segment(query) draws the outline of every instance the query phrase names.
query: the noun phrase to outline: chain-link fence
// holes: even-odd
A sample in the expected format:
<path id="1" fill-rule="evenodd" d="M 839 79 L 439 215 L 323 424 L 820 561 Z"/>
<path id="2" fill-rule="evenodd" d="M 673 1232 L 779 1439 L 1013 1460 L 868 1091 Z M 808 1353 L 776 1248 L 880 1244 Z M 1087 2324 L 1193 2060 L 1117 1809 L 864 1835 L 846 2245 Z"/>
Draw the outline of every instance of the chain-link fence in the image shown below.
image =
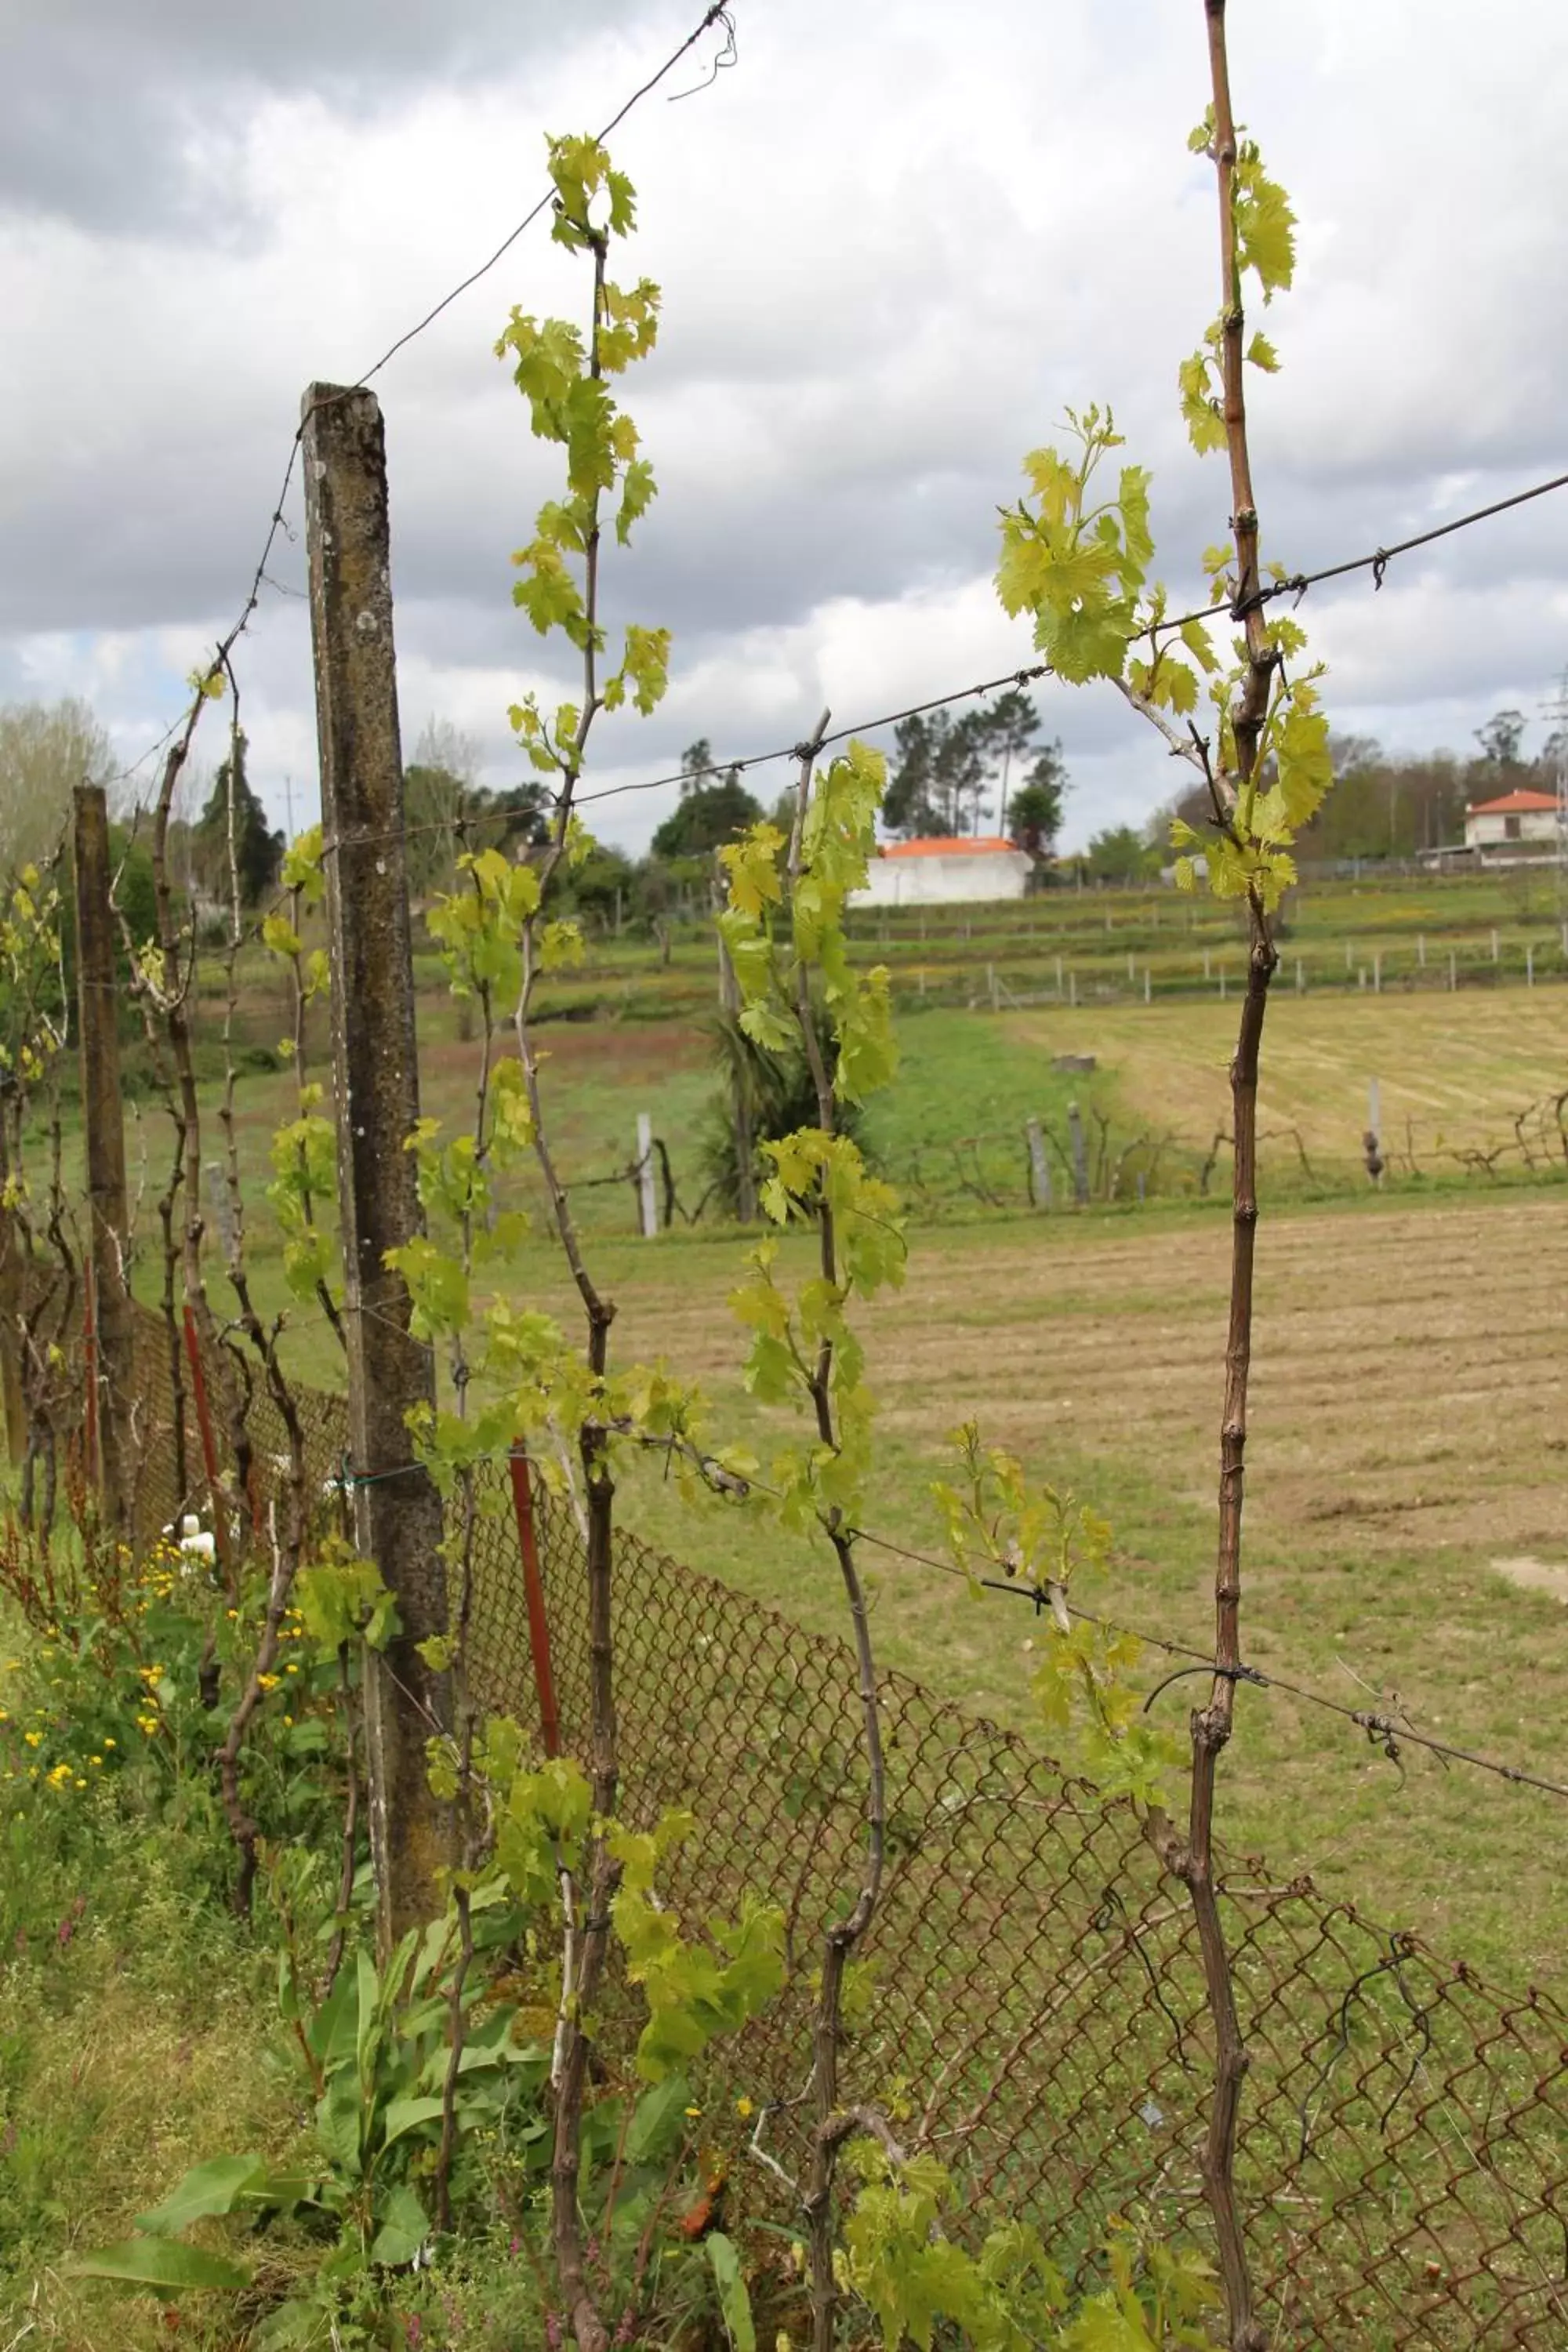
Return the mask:
<path id="1" fill-rule="evenodd" d="M 881 1903 L 862 1950 L 841 2088 L 847 2100 L 897 2100 L 952 2169 L 966 2210 L 1026 2217 L 1066 2264 L 1087 2258 L 1113 2212 L 1206 2242 L 1199 2166 L 1214 2057 L 1199 1959 L 1185 1894 L 1163 1876 L 1129 1810 L 1103 1804 L 1025 1743 L 890 1674 L 881 1683 L 888 1782 L 888 1864 Z M 1568 2011 L 1542 1991 L 1511 1997 L 1300 1881 L 1278 1885 L 1256 1860 L 1226 1870 L 1223 1908 L 1250 2065 L 1244 2098 L 1237 2179 L 1263 2314 L 1279 2345 L 1356 2352 L 1545 2352 L 1568 2344 Z M 851 1653 L 622 1534 L 616 1553 L 616 1686 L 624 1811 L 645 1823 L 668 1805 L 690 1806 L 701 1828 L 678 1853 L 667 1893 L 691 1923 L 735 1912 L 746 1889 L 784 1906 L 791 1976 L 782 1998 L 722 2054 L 725 2091 L 767 2107 L 768 2147 L 791 2174 L 802 2170 L 811 1986 L 823 1926 L 853 1894 L 866 1790 Z M 501 1507 L 479 1519 L 473 1638 L 476 1681 L 486 1706 L 539 1720 L 517 1526 Z M 534 1505 L 563 1735 L 568 1751 L 586 1752 L 588 1708 L 586 1595 L 581 1540 L 568 1507 L 550 1499 Z M 141 1325 L 146 1502 L 175 1509 L 169 1347 L 151 1316 Z M 330 1479 L 345 1456 L 342 1400 L 301 1393 L 313 1476 Z M 249 1424 L 261 1472 L 285 1450 L 274 1407 L 258 1393 Z M 184 1452 L 197 1475 L 203 1454 L 193 1433 Z M 504 1468 L 486 1472 L 502 1506 Z"/>

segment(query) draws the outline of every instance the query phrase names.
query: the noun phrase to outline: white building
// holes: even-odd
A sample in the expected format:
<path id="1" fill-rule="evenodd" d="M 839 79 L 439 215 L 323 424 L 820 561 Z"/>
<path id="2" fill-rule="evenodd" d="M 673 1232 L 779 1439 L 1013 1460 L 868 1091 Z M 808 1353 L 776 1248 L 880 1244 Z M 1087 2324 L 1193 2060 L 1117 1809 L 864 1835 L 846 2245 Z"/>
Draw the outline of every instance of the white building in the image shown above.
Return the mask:
<path id="1" fill-rule="evenodd" d="M 885 845 L 869 864 L 867 888 L 852 895 L 852 904 L 879 907 L 915 906 L 1022 898 L 1034 862 L 1028 854 L 1000 836 L 921 838 Z"/>
<path id="2" fill-rule="evenodd" d="M 1465 844 L 1469 850 L 1522 842 L 1555 843 L 1558 838 L 1558 803 L 1553 795 L 1531 789 L 1517 789 L 1500 797 L 1468 807 L 1465 824 Z"/>

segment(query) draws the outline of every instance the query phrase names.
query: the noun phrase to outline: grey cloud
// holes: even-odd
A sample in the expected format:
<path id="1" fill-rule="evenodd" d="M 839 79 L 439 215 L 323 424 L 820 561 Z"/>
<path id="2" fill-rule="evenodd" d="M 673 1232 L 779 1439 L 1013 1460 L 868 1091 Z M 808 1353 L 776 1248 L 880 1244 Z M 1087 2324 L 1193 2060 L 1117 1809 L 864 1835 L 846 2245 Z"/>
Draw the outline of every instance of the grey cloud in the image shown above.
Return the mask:
<path id="1" fill-rule="evenodd" d="M 340 111 L 369 111 L 417 86 L 512 71 L 560 34 L 555 10 L 517 0 L 470 0 L 435 8 L 426 0 L 272 0 L 264 7 L 211 4 L 211 0 L 25 0 L 6 29 L 6 70 L 0 83 L 0 211 L 58 217 L 109 237 L 147 232 L 213 244 L 258 228 L 236 196 L 226 163 L 237 148 L 247 112 L 261 94 L 321 96 Z M 638 0 L 573 0 L 574 32 L 582 37 L 636 15 Z"/>

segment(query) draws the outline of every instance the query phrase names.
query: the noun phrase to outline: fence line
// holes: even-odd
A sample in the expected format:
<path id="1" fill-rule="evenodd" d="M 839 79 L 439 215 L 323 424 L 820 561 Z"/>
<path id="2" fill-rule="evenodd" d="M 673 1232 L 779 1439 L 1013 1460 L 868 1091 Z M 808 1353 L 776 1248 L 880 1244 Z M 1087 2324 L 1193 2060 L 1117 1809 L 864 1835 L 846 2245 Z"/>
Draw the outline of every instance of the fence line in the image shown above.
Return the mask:
<path id="1" fill-rule="evenodd" d="M 887 1891 L 864 1956 L 873 1995 L 845 2053 L 847 2099 L 880 2097 L 891 2077 L 908 2084 L 921 2134 L 952 2168 L 966 2211 L 987 2200 L 1037 2225 L 1058 2260 L 1085 2265 L 1113 2211 L 1208 2242 L 1198 2160 L 1206 2118 L 1208 2018 L 1189 1909 L 1172 1897 L 1132 1814 L 1067 1778 L 1027 1744 L 889 1673 L 881 1679 L 889 1812 Z M 1237 2177 L 1264 2315 L 1281 2340 L 1321 2352 L 1547 2352 L 1568 2336 L 1568 2011 L 1537 1988 L 1510 1996 L 1406 1932 L 1320 1895 L 1307 1876 L 1275 1885 L 1258 1864 L 1230 1862 L 1222 1889 L 1244 2032 L 1252 2054 Z M 862 1828 L 864 1777 L 847 1650 L 620 1534 L 616 1541 L 617 1693 L 625 1789 L 639 1822 L 672 1804 L 694 1804 L 704 1825 L 676 1862 L 669 1897 L 692 1925 L 734 1911 L 748 1888 L 784 1906 L 792 1980 L 695 2093 L 720 2134 L 741 2091 L 756 2105 L 774 2164 L 795 2174 L 804 2153 L 795 2104 L 809 2064 L 809 1964 L 816 1932 L 847 1881 Z M 498 1464 L 479 1472 L 498 1507 L 479 1519 L 472 1651 L 480 1702 L 538 1727 L 524 1572 Z M 567 1508 L 545 1498 L 534 1517 L 563 1745 L 581 1749 L 589 1710 L 586 1592 L 580 1540 Z M 176 1511 L 167 1351 L 159 1318 L 142 1309 L 138 1325 L 144 1511 Z M 300 1391 L 313 1472 L 329 1489 L 342 1471 L 347 1426 L 341 1397 Z M 258 1393 L 249 1423 L 262 1469 L 284 1451 L 273 1407 Z"/>

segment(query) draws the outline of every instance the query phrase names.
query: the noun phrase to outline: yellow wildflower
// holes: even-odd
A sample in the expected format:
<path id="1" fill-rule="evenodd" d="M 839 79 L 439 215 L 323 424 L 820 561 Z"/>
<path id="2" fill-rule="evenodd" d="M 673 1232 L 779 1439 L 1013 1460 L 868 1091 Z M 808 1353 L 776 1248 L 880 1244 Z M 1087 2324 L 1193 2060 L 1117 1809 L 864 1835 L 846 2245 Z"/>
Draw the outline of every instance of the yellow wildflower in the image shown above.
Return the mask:
<path id="1" fill-rule="evenodd" d="M 24 1735 L 26 1744 L 35 1748 L 42 1745 L 43 1734 L 36 1729 L 29 1729 Z"/>
<path id="2" fill-rule="evenodd" d="M 277 1674 L 259 1674 L 257 1678 L 258 1686 L 263 1692 L 269 1692 L 278 1687 L 280 1677 Z"/>
<path id="3" fill-rule="evenodd" d="M 736 2102 L 736 2113 L 742 2119 L 749 2119 L 754 2111 L 753 2104 L 748 2096 L 742 2095 Z"/>

